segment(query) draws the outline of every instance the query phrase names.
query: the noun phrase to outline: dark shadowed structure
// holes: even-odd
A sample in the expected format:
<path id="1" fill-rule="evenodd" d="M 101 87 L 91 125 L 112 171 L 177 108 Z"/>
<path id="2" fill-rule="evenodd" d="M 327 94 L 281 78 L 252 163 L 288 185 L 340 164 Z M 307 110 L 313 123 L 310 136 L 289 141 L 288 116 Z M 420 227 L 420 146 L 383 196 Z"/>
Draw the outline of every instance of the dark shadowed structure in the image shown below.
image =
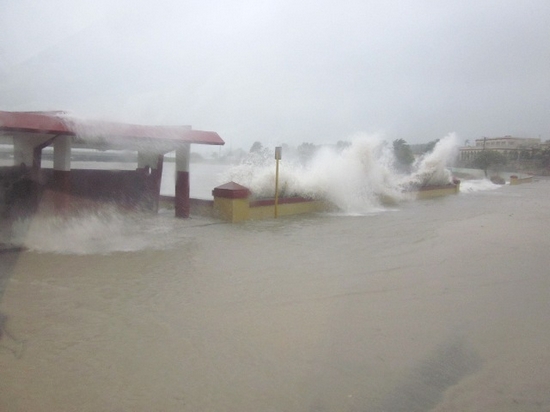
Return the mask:
<path id="1" fill-rule="evenodd" d="M 40 112 L 0 112 L 0 143 L 13 145 L 13 165 L 0 168 L 0 202 L 2 215 L 27 214 L 34 212 L 40 201 L 58 211 L 65 210 L 73 205 L 90 201 L 112 202 L 118 206 L 156 211 L 158 207 L 164 155 L 176 151 L 175 215 L 179 217 L 189 217 L 189 161 L 191 144 L 223 145 L 224 142 L 216 132 L 194 130 L 189 126 L 155 126 L 128 124 L 78 118 L 60 111 Z M 71 153 L 72 149 L 90 149 L 102 151 L 132 151 L 137 153 L 137 168 L 133 170 L 95 170 L 71 168 Z M 53 145 L 53 169 L 41 168 L 42 149 Z"/>

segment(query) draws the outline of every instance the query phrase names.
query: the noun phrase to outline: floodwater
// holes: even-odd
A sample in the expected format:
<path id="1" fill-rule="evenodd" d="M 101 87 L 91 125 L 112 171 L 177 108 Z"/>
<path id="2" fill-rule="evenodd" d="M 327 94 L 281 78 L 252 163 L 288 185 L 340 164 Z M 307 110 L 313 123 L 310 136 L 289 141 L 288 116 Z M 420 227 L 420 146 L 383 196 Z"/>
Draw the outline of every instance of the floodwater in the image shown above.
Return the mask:
<path id="1" fill-rule="evenodd" d="M 175 220 L 169 210 L 154 216 L 100 214 L 67 221 L 39 218 L 18 227 L 20 240 L 28 249 L 0 253 L 1 288 L 0 411 L 521 411 L 550 411 L 550 240 L 550 181 L 540 180 L 533 183 L 490 190 L 466 190 L 455 196 L 401 204 L 391 210 L 357 216 L 317 214 L 232 225 L 202 218 Z"/>

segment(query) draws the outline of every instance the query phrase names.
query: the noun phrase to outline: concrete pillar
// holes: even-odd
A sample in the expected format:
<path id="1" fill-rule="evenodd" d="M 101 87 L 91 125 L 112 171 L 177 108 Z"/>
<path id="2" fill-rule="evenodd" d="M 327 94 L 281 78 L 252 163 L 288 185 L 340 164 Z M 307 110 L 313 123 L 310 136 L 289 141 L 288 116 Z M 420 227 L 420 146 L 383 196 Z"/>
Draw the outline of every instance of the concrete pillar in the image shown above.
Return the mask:
<path id="1" fill-rule="evenodd" d="M 61 171 L 70 171 L 71 167 L 71 160 L 72 136 L 57 136 L 54 141 L 53 145 L 54 149 L 53 160 L 53 166 L 54 170 Z"/>
<path id="2" fill-rule="evenodd" d="M 13 138 L 14 156 L 13 174 L 8 174 L 8 185 L 5 189 L 5 198 L 0 200 L 4 207 L 2 219 L 6 218 L 10 220 L 30 216 L 35 212 L 38 206 L 39 198 L 39 188 L 35 176 L 35 172 L 32 167 L 34 163 L 35 151 L 30 141 Z"/>
<path id="3" fill-rule="evenodd" d="M 18 135 L 13 137 L 14 153 L 14 166 L 18 166 L 25 165 L 26 168 L 32 170 L 32 179 L 38 181 L 39 179 L 39 173 L 41 166 L 41 159 L 42 149 L 47 146 L 52 142 L 53 136 L 28 135 Z"/>
<path id="4" fill-rule="evenodd" d="M 54 150 L 53 157 L 53 179 L 54 195 L 53 202 L 56 211 L 65 211 L 69 209 L 71 185 L 70 182 L 71 158 L 72 136 L 59 136 L 55 138 L 53 145 Z"/>
<path id="5" fill-rule="evenodd" d="M 158 211 L 163 165 L 164 156 L 161 154 L 149 152 L 138 152 L 138 165 L 137 172 L 143 175 L 145 190 L 142 198 L 146 209 L 153 211 Z"/>
<path id="6" fill-rule="evenodd" d="M 175 217 L 188 218 L 190 213 L 190 195 L 189 174 L 190 152 L 190 144 L 187 144 L 176 150 L 176 165 L 175 188 Z"/>
<path id="7" fill-rule="evenodd" d="M 30 139 L 22 137 L 18 137 L 13 139 L 14 149 L 14 166 L 20 166 L 24 164 L 27 168 L 31 168 L 33 164 L 34 156 L 34 147 L 33 143 Z"/>
<path id="8" fill-rule="evenodd" d="M 40 170 L 42 149 L 51 143 L 53 136 L 49 135 L 21 134 L 17 134 L 13 136 L 14 157 L 14 167 L 20 168 L 21 174 L 18 179 L 16 192 L 18 197 L 21 202 L 14 212 L 23 215 L 31 215 L 37 210 L 42 192 Z"/>
<path id="9" fill-rule="evenodd" d="M 33 157 L 31 170 L 31 174 L 33 181 L 40 182 L 41 160 L 43 146 L 37 146 L 33 148 Z"/>

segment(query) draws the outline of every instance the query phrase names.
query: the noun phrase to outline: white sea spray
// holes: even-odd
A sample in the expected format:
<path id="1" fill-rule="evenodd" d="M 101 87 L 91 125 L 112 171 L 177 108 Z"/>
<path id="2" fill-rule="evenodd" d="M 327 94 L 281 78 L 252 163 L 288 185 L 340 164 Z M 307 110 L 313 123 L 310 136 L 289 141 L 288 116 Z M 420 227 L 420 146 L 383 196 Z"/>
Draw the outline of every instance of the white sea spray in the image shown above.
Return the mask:
<path id="1" fill-rule="evenodd" d="M 402 201 L 409 198 L 408 189 L 431 185 L 442 185 L 451 183 L 452 177 L 447 167 L 455 158 L 457 147 L 456 134 L 452 133 L 439 141 L 432 151 L 416 159 L 409 174 L 398 171 L 392 145 L 378 135 L 358 135 L 353 138 L 350 145 L 342 150 L 332 146 L 321 147 L 307 163 L 300 162 L 298 158 L 290 156 L 282 160 L 279 179 L 282 194 L 288 196 L 301 196 L 311 198 L 328 200 L 344 213 L 353 214 L 369 213 L 382 207 L 383 203 Z M 252 153 L 240 164 L 229 169 L 224 175 L 225 181 L 233 181 L 249 188 L 255 197 L 274 197 L 275 171 L 273 158 L 269 150 L 264 150 L 258 153 Z"/>

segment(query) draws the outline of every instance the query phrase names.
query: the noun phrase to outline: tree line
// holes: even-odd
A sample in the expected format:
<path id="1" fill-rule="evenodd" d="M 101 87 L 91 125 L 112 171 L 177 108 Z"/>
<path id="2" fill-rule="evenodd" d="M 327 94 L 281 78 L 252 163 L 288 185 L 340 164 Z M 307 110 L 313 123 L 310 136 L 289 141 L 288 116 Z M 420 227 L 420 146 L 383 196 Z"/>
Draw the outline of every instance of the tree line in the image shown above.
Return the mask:
<path id="1" fill-rule="evenodd" d="M 395 160 L 394 167 L 398 170 L 405 173 L 410 172 L 415 159 L 415 154 L 420 155 L 432 151 L 438 141 L 438 139 L 422 145 L 415 145 L 415 153 L 409 144 L 403 139 L 397 139 L 392 142 L 392 146 Z M 323 145 L 317 145 L 307 142 L 298 145 L 294 151 L 302 164 L 307 164 L 313 158 L 315 154 Z M 266 150 L 270 150 L 263 146 L 261 142 L 255 141 L 248 152 L 260 155 L 267 155 Z M 338 152 L 340 152 L 351 146 L 351 142 L 347 141 L 339 141 L 334 145 L 330 146 Z M 283 153 L 293 151 L 289 146 L 283 144 Z"/>
<path id="2" fill-rule="evenodd" d="M 514 151 L 510 151 L 506 154 L 500 152 L 496 150 L 485 149 L 477 152 L 471 160 L 462 163 L 463 166 L 472 168 L 483 169 L 486 177 L 489 169 L 494 171 L 509 169 L 512 171 L 517 171 L 524 170 L 540 174 L 550 174 L 550 148 L 531 148 L 529 149 L 522 149 Z"/>

